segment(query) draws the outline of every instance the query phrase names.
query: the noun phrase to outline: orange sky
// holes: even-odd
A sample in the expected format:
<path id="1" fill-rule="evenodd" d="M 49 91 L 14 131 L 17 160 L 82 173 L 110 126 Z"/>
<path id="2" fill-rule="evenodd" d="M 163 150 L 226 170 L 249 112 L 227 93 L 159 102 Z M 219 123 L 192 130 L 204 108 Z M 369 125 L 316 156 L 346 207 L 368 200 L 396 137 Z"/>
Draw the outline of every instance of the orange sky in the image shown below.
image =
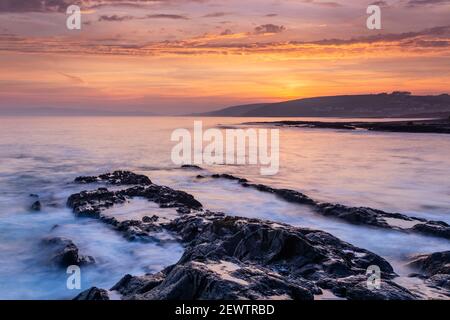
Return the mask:
<path id="1" fill-rule="evenodd" d="M 386 1 L 383 7 L 383 30 L 369 31 L 365 25 L 367 1 L 338 1 L 334 2 L 290 0 L 281 1 L 249 0 L 244 7 L 241 1 L 197 1 L 193 0 L 139 1 L 103 1 L 102 6 L 97 0 L 83 1 L 82 31 L 66 31 L 64 9 L 69 0 L 60 0 L 61 7 L 32 7 L 33 0 L 25 8 L 8 0 L 0 0 L 0 110 L 24 110 L 44 108 L 119 111 L 146 111 L 158 114 L 180 114 L 209 110 L 236 104 L 282 100 L 315 96 L 407 90 L 419 94 L 449 93 L 450 73 L 450 3 L 425 4 L 432 1 Z"/>

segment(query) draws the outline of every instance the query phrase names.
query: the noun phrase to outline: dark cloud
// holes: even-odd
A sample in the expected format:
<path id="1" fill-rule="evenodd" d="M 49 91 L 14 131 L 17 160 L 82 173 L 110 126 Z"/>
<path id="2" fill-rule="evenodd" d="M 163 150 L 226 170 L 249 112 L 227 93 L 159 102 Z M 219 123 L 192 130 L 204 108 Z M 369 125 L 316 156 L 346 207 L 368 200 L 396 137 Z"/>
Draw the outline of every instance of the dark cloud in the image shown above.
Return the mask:
<path id="1" fill-rule="evenodd" d="M 105 15 L 101 15 L 98 20 L 100 21 L 117 22 L 125 21 L 134 19 L 136 17 L 131 16 L 127 16 L 109 15 L 111 16 Z"/>
<path id="2" fill-rule="evenodd" d="M 380 7 L 387 7 L 390 5 L 385 1 L 376 1 L 370 4 L 371 5 L 376 5 Z"/>
<path id="3" fill-rule="evenodd" d="M 450 0 L 409 0 L 407 4 L 408 6 L 412 7 L 428 5 L 433 5 L 446 4 L 450 4 Z"/>
<path id="4" fill-rule="evenodd" d="M 222 17 L 230 14 L 231 13 L 223 12 L 212 12 L 214 13 L 210 13 L 203 16 L 205 18 L 213 18 Z"/>
<path id="5" fill-rule="evenodd" d="M 151 14 L 153 15 L 148 15 L 144 17 L 147 19 L 166 19 L 183 20 L 188 20 L 189 18 L 183 15 L 171 14 Z"/>
<path id="6" fill-rule="evenodd" d="M 147 15 L 142 17 L 138 17 L 127 15 L 122 16 L 114 15 L 103 15 L 99 17 L 99 21 L 118 22 L 133 20 L 157 19 L 163 19 L 184 20 L 188 20 L 189 18 L 185 16 L 181 15 L 171 14 L 153 14 L 151 15 Z"/>
<path id="7" fill-rule="evenodd" d="M 82 1 L 58 0 L 0 0 L 0 12 L 14 12 L 12 13 L 21 12 L 53 12 L 64 11 L 72 4 L 80 4 Z"/>
<path id="8" fill-rule="evenodd" d="M 20 13 L 21 12 L 65 12 L 68 6 L 73 5 L 78 5 L 82 8 L 86 9 L 95 8 L 103 6 L 117 6 L 140 7 L 154 3 L 170 3 L 182 0 L 0 0 L 0 12 Z M 206 0 L 185 0 L 183 1 L 202 2 Z"/>
<path id="9" fill-rule="evenodd" d="M 280 26 L 272 24 L 264 24 L 266 25 L 262 25 L 255 28 L 254 31 L 255 34 L 274 33 L 280 33 L 286 30 L 287 29 L 283 26 Z"/>
<path id="10" fill-rule="evenodd" d="M 434 37 L 445 37 L 445 38 L 450 36 L 450 25 L 448 26 L 440 26 L 423 30 L 416 32 L 410 32 L 395 34 L 380 34 L 371 36 L 354 38 L 346 40 L 338 39 L 327 39 L 314 42 L 314 44 L 333 45 L 341 45 L 363 43 L 367 43 L 369 44 L 377 42 L 390 42 L 407 40 L 425 36 Z"/>
<path id="11" fill-rule="evenodd" d="M 232 35 L 234 33 L 229 29 L 224 30 L 223 33 L 222 31 L 220 35 L 224 36 L 228 35 Z"/>

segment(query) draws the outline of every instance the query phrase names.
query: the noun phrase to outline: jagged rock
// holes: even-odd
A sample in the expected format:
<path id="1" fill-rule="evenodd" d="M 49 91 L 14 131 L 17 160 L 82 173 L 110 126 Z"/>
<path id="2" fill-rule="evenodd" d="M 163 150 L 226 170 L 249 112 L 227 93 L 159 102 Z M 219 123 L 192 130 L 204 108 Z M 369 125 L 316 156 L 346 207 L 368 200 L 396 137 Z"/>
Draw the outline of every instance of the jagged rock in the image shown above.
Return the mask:
<path id="1" fill-rule="evenodd" d="M 214 174 L 210 177 L 217 179 L 217 178 L 221 178 L 225 179 L 238 181 L 240 183 L 244 183 L 248 182 L 248 180 L 243 178 L 241 178 L 228 174 Z"/>
<path id="2" fill-rule="evenodd" d="M 112 288 L 122 294 L 122 299 L 269 299 L 278 298 L 310 300 L 317 294 L 321 292 L 320 288 L 328 289 L 333 282 L 345 289 L 345 293 L 339 292 L 340 296 L 350 299 L 415 299 L 414 295 L 407 290 L 389 280 L 396 276 L 388 261 L 369 251 L 355 247 L 325 232 L 254 219 L 227 216 L 219 212 L 204 211 L 201 205 L 192 195 L 166 187 L 152 184 L 115 191 L 104 189 L 72 195 L 67 204 L 73 208 L 75 213 L 93 210 L 103 222 L 108 223 L 128 238 L 134 239 L 151 238 L 152 232 L 166 230 L 177 235 L 186 246 L 186 250 L 178 263 L 165 269 L 157 274 L 138 277 L 127 275 Z M 166 223 L 156 224 L 153 218 L 146 217 L 143 221 L 131 220 L 120 222 L 116 219 L 102 215 L 101 210 L 117 203 L 121 203 L 133 197 L 143 197 L 158 204 L 162 207 L 175 207 L 181 216 Z M 286 189 L 276 189 L 261 185 L 248 184 L 247 180 L 225 175 L 225 178 L 235 180 L 243 185 L 280 196 L 288 201 L 319 207 L 315 201 L 298 192 Z M 366 273 L 367 267 L 377 265 L 380 269 L 385 285 L 377 292 L 369 292 L 363 285 L 367 281 Z"/>
<path id="3" fill-rule="evenodd" d="M 62 267 L 67 267 L 71 265 L 78 265 L 78 266 L 91 264 L 95 263 L 95 259 L 90 256 L 84 256 L 80 255 L 77 246 L 69 239 L 61 237 L 49 237 L 42 240 L 44 244 L 52 249 L 52 254 L 51 261 L 56 265 Z"/>
<path id="4" fill-rule="evenodd" d="M 110 300 L 109 297 L 108 293 L 106 290 L 97 288 L 98 287 L 93 287 L 89 289 L 82 292 L 73 299 L 74 300 L 84 300 L 99 301 L 103 301 Z"/>
<path id="5" fill-rule="evenodd" d="M 136 197 L 143 197 L 158 204 L 163 208 L 175 208 L 190 212 L 190 209 L 197 210 L 202 208 L 202 204 L 191 195 L 183 191 L 175 190 L 168 187 L 151 184 L 150 180 L 145 176 L 136 175 L 130 172 L 116 171 L 115 173 L 102 175 L 98 177 L 90 177 L 86 179 L 82 177 L 76 178 L 81 181 L 90 181 L 94 178 L 96 181 L 104 179 L 110 180 L 115 184 L 133 182 L 142 182 L 140 185 L 126 189 L 115 191 L 111 191 L 106 188 L 101 188 L 91 191 L 83 191 L 79 193 L 71 195 L 68 199 L 67 204 L 77 216 L 84 217 L 100 218 L 102 211 L 116 204 L 123 203 L 129 199 Z"/>
<path id="6" fill-rule="evenodd" d="M 375 265 L 379 266 L 386 281 L 395 276 L 392 267 L 382 258 L 366 250 L 354 247 L 325 232 L 288 226 L 260 220 L 226 216 L 222 213 L 208 212 L 180 216 L 163 227 L 178 234 L 188 244 L 185 253 L 177 264 L 169 267 L 157 274 L 138 277 L 126 276 L 111 289 L 122 293 L 124 299 L 273 299 L 282 297 L 288 299 L 310 300 L 321 291 L 319 284 L 327 289 L 332 281 L 360 276 L 359 281 L 367 280 L 365 274 L 368 266 Z M 377 295 L 364 290 L 350 287 L 354 282 L 348 280 L 342 282 L 348 289 L 348 293 L 339 295 L 348 298 L 358 298 L 381 297 L 387 299 L 411 299 L 416 298 L 409 291 L 389 281 Z"/>
<path id="7" fill-rule="evenodd" d="M 110 191 L 105 188 L 100 188 L 93 191 L 84 191 L 80 193 L 71 195 L 68 199 L 67 205 L 72 208 L 75 214 L 80 217 L 86 217 L 99 218 L 101 211 L 114 205 L 115 204 L 126 202 L 126 198 L 118 192 Z"/>
<path id="8" fill-rule="evenodd" d="M 409 266 L 418 270 L 422 272 L 421 277 L 426 279 L 426 283 L 430 285 L 439 289 L 447 290 L 446 294 L 450 297 L 450 251 L 445 251 L 443 252 L 438 252 L 430 254 L 420 255 L 415 257 L 413 261 L 409 263 Z"/>
<path id="9" fill-rule="evenodd" d="M 381 279 L 380 288 L 370 288 L 367 284 L 367 277 L 359 275 L 357 276 L 350 276 L 345 278 L 321 280 L 319 284 L 322 288 L 331 290 L 336 296 L 345 298 L 351 300 L 414 300 L 419 298 L 405 288 L 388 279 Z"/>
<path id="10" fill-rule="evenodd" d="M 416 256 L 414 260 L 409 264 L 410 266 L 418 269 L 422 272 L 429 276 L 437 274 L 450 274 L 450 251 L 445 251 L 443 252 L 437 252 L 435 253 Z"/>
<path id="11" fill-rule="evenodd" d="M 435 236 L 450 239 L 450 227 L 447 223 L 440 221 L 428 221 L 427 223 L 415 225 L 412 229 L 413 230 L 423 234 Z"/>
<path id="12" fill-rule="evenodd" d="M 243 299 L 259 299 L 285 295 L 291 299 L 306 300 L 312 300 L 313 296 L 310 288 L 301 287 L 306 282 L 298 281 L 287 282 L 283 278 L 276 275 L 252 268 L 234 270 L 226 270 L 227 266 L 234 268 L 235 264 L 224 261 L 218 263 L 214 262 L 208 263 L 193 261 L 171 267 L 153 276 L 135 277 L 130 277 L 123 279 L 113 288 L 125 295 L 125 299 L 166 300 L 182 300 L 205 299 L 211 300 L 226 299 L 230 300 Z M 313 283 L 308 286 L 314 287 Z M 219 268 L 224 266 L 225 270 Z"/>
<path id="13" fill-rule="evenodd" d="M 155 215 L 151 216 L 153 217 L 145 216 L 142 218 L 142 222 L 146 223 L 150 223 L 157 222 L 159 219 L 159 217 Z"/>
<path id="14" fill-rule="evenodd" d="M 150 185 L 148 186 L 138 186 L 124 190 L 120 191 L 119 193 L 125 196 L 132 197 L 142 197 L 159 204 L 163 208 L 177 208 L 200 209 L 202 208 L 202 204 L 198 201 L 191 195 L 183 191 L 175 190 L 165 186 Z"/>
<path id="15" fill-rule="evenodd" d="M 116 185 L 148 185 L 152 184 L 151 180 L 147 176 L 143 175 L 136 174 L 132 172 L 128 171 L 115 171 L 112 173 L 108 173 L 97 176 L 99 177 L 91 176 L 85 176 L 77 177 L 74 182 L 77 183 L 89 183 L 102 182 L 111 184 Z"/>
<path id="16" fill-rule="evenodd" d="M 405 232 L 410 232 L 419 233 L 432 236 L 450 239 L 450 227 L 447 223 L 440 221 L 429 221 L 423 218 L 413 217 L 398 213 L 391 213 L 371 208 L 363 207 L 351 207 L 339 204 L 325 203 L 320 203 L 297 191 L 288 189 L 280 189 L 274 188 L 261 184 L 250 184 L 247 180 L 228 174 L 215 174 L 210 177 L 216 178 L 220 178 L 237 181 L 242 187 L 253 188 L 259 191 L 274 194 L 286 201 L 310 206 L 316 212 L 322 215 L 340 219 L 353 224 L 365 225 Z M 387 221 L 391 219 L 397 220 L 399 225 L 391 224 Z M 412 226 L 408 227 L 412 222 Z"/>

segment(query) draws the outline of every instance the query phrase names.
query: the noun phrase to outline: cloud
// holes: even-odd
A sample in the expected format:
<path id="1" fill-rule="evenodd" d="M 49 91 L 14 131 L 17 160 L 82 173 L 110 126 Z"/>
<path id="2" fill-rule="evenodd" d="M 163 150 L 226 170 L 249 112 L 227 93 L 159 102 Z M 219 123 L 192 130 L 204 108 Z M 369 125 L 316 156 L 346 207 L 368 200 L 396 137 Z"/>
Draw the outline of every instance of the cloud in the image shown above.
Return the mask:
<path id="1" fill-rule="evenodd" d="M 61 72 L 59 72 L 57 73 L 63 76 L 72 82 L 72 83 L 77 84 L 85 84 L 85 81 L 81 78 L 76 76 Z"/>
<path id="2" fill-rule="evenodd" d="M 231 13 L 223 12 L 212 12 L 214 13 L 210 13 L 203 16 L 201 17 L 208 18 L 213 18 L 222 17 L 230 14 Z"/>
<path id="3" fill-rule="evenodd" d="M 83 41 L 64 36 L 43 38 L 31 37 L 22 37 L 11 35 L 0 35 L 0 52 L 11 52 L 30 53 L 103 55 L 138 56 L 193 55 L 225 54 L 229 55 L 254 54 L 270 54 L 285 55 L 294 54 L 298 57 L 345 57 L 374 55 L 382 57 L 389 55 L 405 56 L 409 55 L 418 56 L 450 54 L 450 25 L 436 27 L 420 31 L 394 34 L 384 34 L 346 39 L 326 39 L 314 41 L 302 41 L 260 42 L 252 40 L 242 41 L 242 39 L 252 39 L 252 33 L 234 33 L 230 30 L 226 30 L 220 34 L 206 34 L 202 36 L 182 40 L 149 42 L 145 43 L 124 43 L 125 39 L 121 39 L 113 43 L 96 39 L 87 39 Z M 278 28 L 268 27 L 263 27 L 257 30 L 264 31 L 285 30 L 279 25 Z"/>
<path id="4" fill-rule="evenodd" d="M 0 0 L 0 12 L 18 13 L 25 12 L 65 12 L 70 5 L 78 5 L 84 9 L 88 9 L 106 6 L 117 6 L 138 7 L 142 7 L 148 5 L 162 3 L 170 3 L 179 1 L 202 2 L 205 0 Z"/>
<path id="5" fill-rule="evenodd" d="M 148 15 L 140 17 L 131 16 L 127 15 L 123 16 L 113 15 L 103 15 L 99 17 L 98 21 L 119 22 L 132 20 L 136 20 L 157 19 L 163 19 L 184 20 L 188 20 L 189 18 L 183 15 L 171 14 L 150 14 L 152 15 Z"/>
<path id="6" fill-rule="evenodd" d="M 105 15 L 101 15 L 98 20 L 99 21 L 117 22 L 125 21 L 134 19 L 136 17 L 131 16 L 127 16 L 109 15 L 111 16 Z"/>
<path id="7" fill-rule="evenodd" d="M 414 7 L 418 6 L 435 5 L 446 4 L 450 4 L 450 0 L 409 0 L 407 4 L 407 6 Z"/>
<path id="8" fill-rule="evenodd" d="M 273 34 L 280 33 L 286 30 L 287 29 L 283 26 L 280 26 L 272 24 L 265 24 L 259 26 L 254 29 L 254 33 L 257 34 Z"/>
<path id="9" fill-rule="evenodd" d="M 376 1 L 370 4 L 371 5 L 376 5 L 382 7 L 387 7 L 390 5 L 385 1 Z"/>
<path id="10" fill-rule="evenodd" d="M 65 11 L 69 5 L 74 4 L 79 4 L 81 1 L 59 0 L 0 0 L 0 12 L 52 12 Z"/>
<path id="11" fill-rule="evenodd" d="M 303 0 L 302 2 L 311 4 L 326 7 L 332 7 L 330 8 L 342 7 L 342 5 L 340 3 L 336 2 L 318 2 L 315 0 Z"/>

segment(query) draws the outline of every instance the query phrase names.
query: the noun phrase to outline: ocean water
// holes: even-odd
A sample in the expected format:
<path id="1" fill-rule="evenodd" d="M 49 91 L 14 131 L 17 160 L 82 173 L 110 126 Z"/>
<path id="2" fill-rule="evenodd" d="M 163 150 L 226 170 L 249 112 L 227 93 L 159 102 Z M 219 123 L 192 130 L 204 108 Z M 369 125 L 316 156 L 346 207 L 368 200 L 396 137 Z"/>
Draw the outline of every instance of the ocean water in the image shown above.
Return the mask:
<path id="1" fill-rule="evenodd" d="M 172 130 L 179 128 L 192 129 L 195 118 L 131 117 L 3 117 L 0 123 L 0 299 L 69 299 L 92 285 L 108 289 L 127 273 L 135 275 L 159 271 L 164 267 L 177 262 L 183 252 L 183 247 L 168 234 L 157 235 L 166 241 L 155 243 L 130 242 L 97 220 L 75 218 L 65 204 L 69 195 L 91 187 L 72 184 L 73 179 L 78 175 L 97 174 L 119 169 L 130 170 L 147 175 L 155 182 L 192 193 L 207 208 L 233 215 L 260 218 L 323 230 L 353 244 L 373 251 L 389 260 L 400 275 L 406 275 L 409 271 L 405 266 L 406 260 L 414 254 L 450 250 L 450 242 L 446 240 L 352 225 L 316 215 L 306 207 L 287 203 L 271 195 L 243 188 L 233 181 L 194 178 L 199 172 L 192 170 L 181 170 L 171 162 L 171 150 L 175 143 L 170 141 Z M 356 206 L 367 206 L 384 210 L 450 222 L 450 136 L 434 134 L 414 134 L 292 128 L 280 128 L 280 172 L 274 176 L 261 176 L 258 166 L 240 165 L 203 166 L 209 173 L 229 173 L 272 186 L 295 189 L 317 200 Z M 83 254 L 92 255 L 98 261 L 95 265 L 82 268 L 82 290 L 68 290 L 66 286 L 67 275 L 64 270 L 51 267 L 41 243 L 42 238 L 52 235 L 71 238 Z M 137 198 L 131 204 L 110 209 L 106 213 L 121 219 L 136 219 L 153 214 L 173 216 L 173 211 L 159 208 L 153 204 Z M 274 119 L 203 118 L 204 128 L 238 126 L 242 122 Z M 30 194 L 39 194 L 43 207 L 41 212 L 30 212 Z"/>

